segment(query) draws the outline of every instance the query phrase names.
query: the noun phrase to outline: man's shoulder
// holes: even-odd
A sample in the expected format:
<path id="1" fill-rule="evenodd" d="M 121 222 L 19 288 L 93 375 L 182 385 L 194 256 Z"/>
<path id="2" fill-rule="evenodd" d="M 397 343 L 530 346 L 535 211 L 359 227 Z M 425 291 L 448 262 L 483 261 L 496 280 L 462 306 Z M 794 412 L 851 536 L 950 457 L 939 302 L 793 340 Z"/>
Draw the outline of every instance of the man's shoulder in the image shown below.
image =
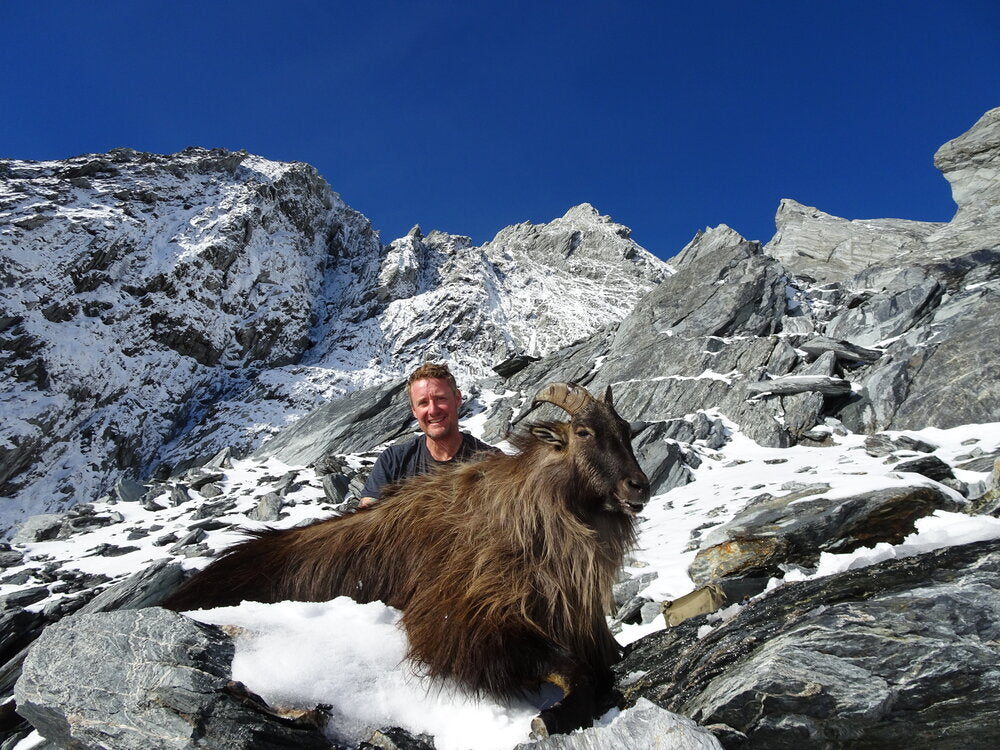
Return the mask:
<path id="1" fill-rule="evenodd" d="M 409 440 L 388 446 L 379 456 L 380 461 L 383 457 L 386 461 L 399 461 L 403 460 L 408 456 L 413 455 L 419 451 L 422 443 L 423 436 L 419 435 Z"/>
<path id="2" fill-rule="evenodd" d="M 469 433 L 462 432 L 464 452 L 475 453 L 483 452 L 492 453 L 499 452 L 499 449 L 484 442 Z"/>

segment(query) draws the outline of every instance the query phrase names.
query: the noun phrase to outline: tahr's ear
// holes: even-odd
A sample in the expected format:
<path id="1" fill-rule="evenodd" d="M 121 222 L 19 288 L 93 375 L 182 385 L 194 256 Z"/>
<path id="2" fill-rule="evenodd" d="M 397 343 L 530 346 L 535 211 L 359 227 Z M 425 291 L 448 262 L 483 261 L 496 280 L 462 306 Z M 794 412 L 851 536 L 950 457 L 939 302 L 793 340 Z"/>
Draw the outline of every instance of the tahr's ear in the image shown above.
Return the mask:
<path id="1" fill-rule="evenodd" d="M 531 434 L 543 442 L 560 449 L 566 447 L 566 439 L 563 431 L 560 427 L 549 425 L 532 425 L 530 429 Z"/>
<path id="2" fill-rule="evenodd" d="M 613 408 L 613 399 L 612 390 L 610 385 L 608 385 L 605 392 L 604 397 L 604 401 L 608 406 Z"/>

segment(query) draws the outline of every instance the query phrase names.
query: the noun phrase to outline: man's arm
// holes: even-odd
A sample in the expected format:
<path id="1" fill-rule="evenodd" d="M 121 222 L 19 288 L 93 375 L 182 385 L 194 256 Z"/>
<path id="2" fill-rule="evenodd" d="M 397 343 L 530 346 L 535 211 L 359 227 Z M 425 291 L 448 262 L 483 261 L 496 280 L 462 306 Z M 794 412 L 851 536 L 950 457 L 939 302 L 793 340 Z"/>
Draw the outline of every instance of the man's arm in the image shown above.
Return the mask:
<path id="1" fill-rule="evenodd" d="M 405 462 L 405 450 L 401 450 L 398 446 L 392 446 L 381 453 L 375 463 L 362 489 L 359 508 L 368 507 L 380 501 L 383 488 L 399 479 Z"/>

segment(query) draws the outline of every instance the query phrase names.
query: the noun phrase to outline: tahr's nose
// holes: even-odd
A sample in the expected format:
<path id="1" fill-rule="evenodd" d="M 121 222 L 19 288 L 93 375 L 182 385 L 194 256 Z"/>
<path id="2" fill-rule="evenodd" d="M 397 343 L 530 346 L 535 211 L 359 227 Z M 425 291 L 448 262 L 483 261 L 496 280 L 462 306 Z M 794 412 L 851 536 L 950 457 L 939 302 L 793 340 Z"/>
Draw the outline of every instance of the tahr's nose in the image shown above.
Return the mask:
<path id="1" fill-rule="evenodd" d="M 650 488 L 648 479 L 645 474 L 640 472 L 621 480 L 620 487 L 623 496 L 627 498 L 629 503 L 632 505 L 644 506 L 648 501 L 650 496 Z"/>

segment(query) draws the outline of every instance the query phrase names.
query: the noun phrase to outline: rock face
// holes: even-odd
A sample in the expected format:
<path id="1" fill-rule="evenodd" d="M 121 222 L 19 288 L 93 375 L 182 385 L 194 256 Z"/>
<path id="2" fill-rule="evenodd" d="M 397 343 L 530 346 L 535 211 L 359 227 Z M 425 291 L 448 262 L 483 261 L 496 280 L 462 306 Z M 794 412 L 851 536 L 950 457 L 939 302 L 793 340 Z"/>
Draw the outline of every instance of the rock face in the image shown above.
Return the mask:
<path id="1" fill-rule="evenodd" d="M 943 145 L 934 156 L 935 165 L 951 184 L 953 198 L 958 207 L 958 218 L 973 220 L 985 214 L 996 220 L 1000 201 L 1000 111 L 1000 107 L 987 111 L 969 131 Z"/>
<path id="2" fill-rule="evenodd" d="M 59 747 L 167 750 L 171 748 L 330 748 L 330 744 L 316 728 L 276 716 L 238 683 L 231 682 L 231 663 L 234 650 L 231 639 L 216 628 L 203 625 L 175 613 L 155 608 L 69 618 L 45 630 L 27 657 L 15 694 L 19 712 Z M 113 723 L 104 720 L 113 715 Z"/>
<path id="3" fill-rule="evenodd" d="M 957 547 L 808 582 L 786 585 L 763 599 L 746 604 L 736 616 L 703 634 L 704 617 L 648 637 L 639 643 L 615 669 L 621 675 L 644 673 L 626 690 L 630 701 L 642 697 L 706 725 L 724 725 L 749 739 L 749 746 L 773 748 L 826 747 L 877 748 L 891 746 L 903 736 L 911 747 L 987 748 L 996 740 L 995 712 L 1000 710 L 1000 649 L 997 645 L 1000 599 L 996 594 L 1000 571 L 1000 543 L 992 542 Z"/>
<path id="4" fill-rule="evenodd" d="M 776 217 L 777 232 L 767 246 L 767 253 L 796 272 L 826 282 L 841 281 L 869 267 L 889 262 L 894 263 L 927 260 L 926 238 L 944 225 L 937 223 L 889 219 L 875 220 L 848 220 L 836 217 L 790 199 L 781 200 Z"/>
<path id="5" fill-rule="evenodd" d="M 0 428 L 0 493 L 5 499 L 0 529 L 28 514 L 95 499 L 118 483 L 185 468 L 226 448 L 247 452 L 286 423 L 338 395 L 390 381 L 424 360 L 448 358 L 462 378 L 478 377 L 512 354 L 550 351 L 597 330 L 629 308 L 667 273 L 666 266 L 630 240 L 628 230 L 583 204 L 548 225 L 510 227 L 480 249 L 461 236 L 416 231 L 384 248 L 366 218 L 349 208 L 309 165 L 273 162 L 238 151 L 191 149 L 166 157 L 119 148 L 109 153 L 49 162 L 0 161 L 0 367 L 10 407 Z"/>
<path id="6" fill-rule="evenodd" d="M 812 332 L 885 353 L 852 375 L 857 395 L 835 412 L 850 429 L 871 432 L 886 429 L 915 429 L 930 425 L 944 427 L 987 420 L 1000 409 L 997 370 L 989 355 L 1000 341 L 1000 321 L 997 304 L 1000 293 L 1000 207 L 996 186 L 1000 180 L 1000 108 L 988 111 L 968 132 L 941 147 L 934 162 L 951 183 L 958 210 L 950 223 L 938 224 L 892 220 L 845 221 L 789 201 L 783 202 L 777 217 L 778 231 L 764 251 L 781 262 L 790 274 L 803 277 L 794 282 L 798 307 L 785 330 Z"/>
<path id="7" fill-rule="evenodd" d="M 309 165 L 281 164 L 240 153 L 192 149 L 167 157 L 120 149 L 104 155 L 90 155 L 59 162 L 0 162 L 0 370 L 13 411 L 5 411 L 0 444 L 0 490 L 5 498 L 5 519 L 18 508 L 38 512 L 38 497 L 52 510 L 95 497 L 126 472 L 143 479 L 164 443 L 183 429 L 220 395 L 255 377 L 263 369 L 297 361 L 311 344 L 309 336 L 320 307 L 324 279 L 357 256 L 379 252 L 376 237 L 366 219 L 347 207 Z"/>
<path id="8" fill-rule="evenodd" d="M 985 113 L 968 132 L 943 145 L 934 156 L 934 163 L 951 185 L 957 213 L 947 224 L 887 219 L 847 221 L 790 200 L 782 201 L 776 217 L 777 232 L 765 250 L 795 273 L 806 275 L 821 282 L 843 282 L 868 269 L 875 268 L 890 270 L 903 266 L 922 265 L 995 247 L 1000 243 L 1000 134 L 1000 107 Z"/>

